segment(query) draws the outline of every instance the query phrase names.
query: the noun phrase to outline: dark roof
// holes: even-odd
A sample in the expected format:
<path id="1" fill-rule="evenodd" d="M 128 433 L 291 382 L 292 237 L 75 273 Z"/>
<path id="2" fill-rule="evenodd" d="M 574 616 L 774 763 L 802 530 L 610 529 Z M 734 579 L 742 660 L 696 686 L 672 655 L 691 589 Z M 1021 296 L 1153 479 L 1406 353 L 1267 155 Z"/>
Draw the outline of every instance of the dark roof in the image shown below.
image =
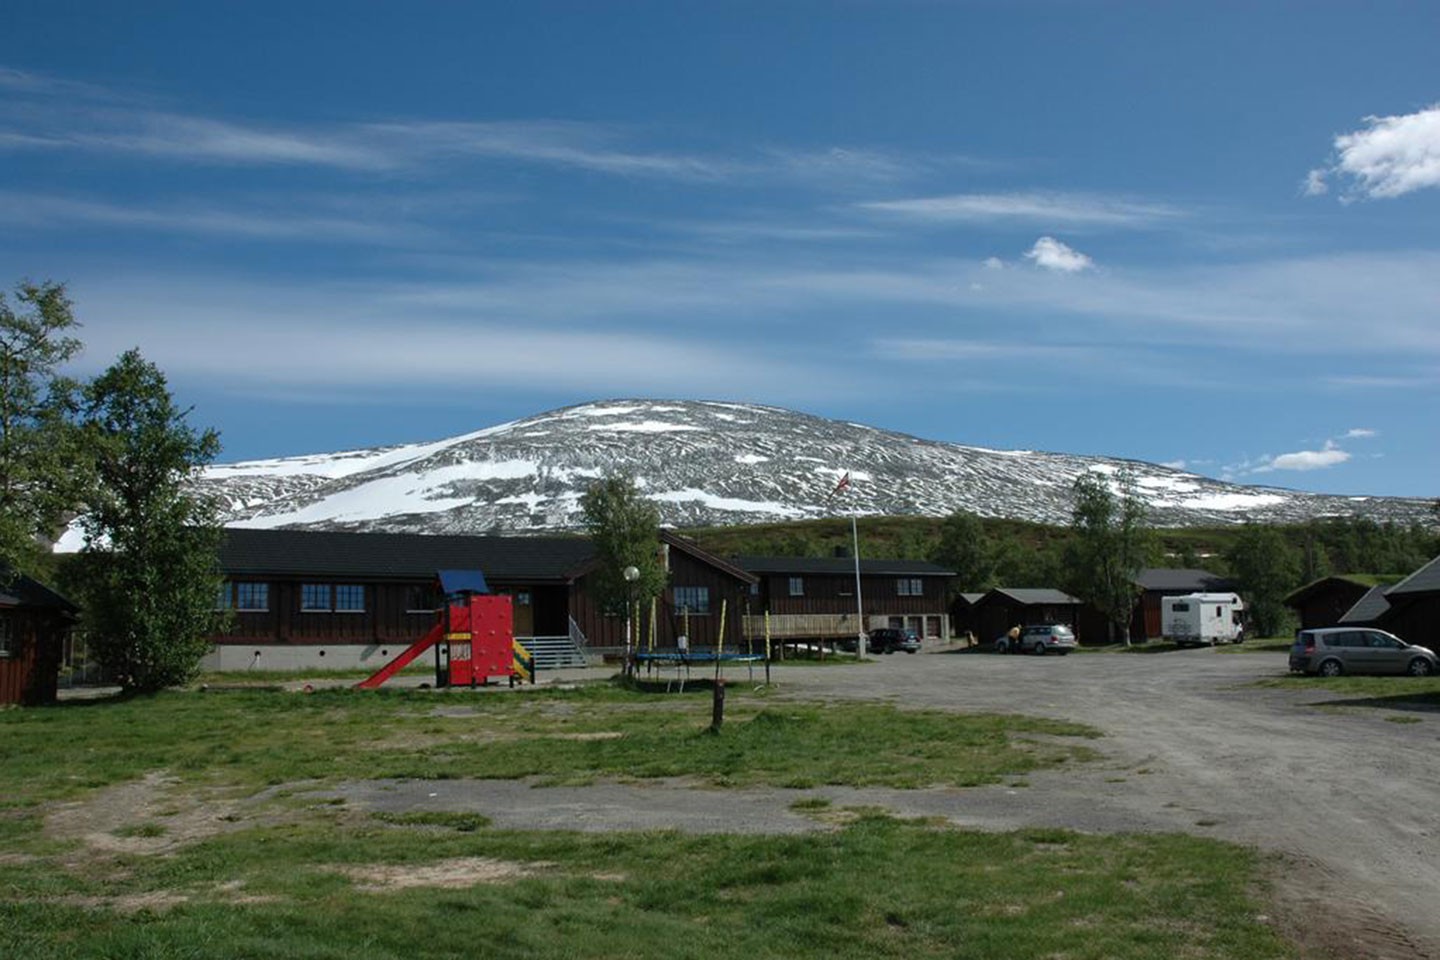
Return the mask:
<path id="1" fill-rule="evenodd" d="M 1392 596 L 1440 591 L 1440 557 L 1436 557 L 1406 578 L 1395 585 L 1388 590 L 1388 595 Z"/>
<path id="2" fill-rule="evenodd" d="M 669 530 L 660 529 L 660 540 L 689 554 L 703 563 L 707 564 L 747 584 L 754 584 L 758 578 L 736 565 L 704 550 L 692 541 Z"/>
<path id="3" fill-rule="evenodd" d="M 527 581 L 568 581 L 579 575 L 595 558 L 591 541 L 575 537 L 495 537 L 229 528 L 220 551 L 221 566 L 229 576 L 280 575 L 351 576 L 384 579 L 429 579 L 441 569 L 479 570 L 491 579 Z"/>
<path id="4" fill-rule="evenodd" d="M 1234 585 L 1232 581 L 1202 569 L 1160 568 L 1148 568 L 1140 570 L 1135 579 L 1135 583 L 1146 591 L 1155 591 L 1185 593 L 1200 592 L 1224 592 L 1233 591 Z"/>
<path id="5" fill-rule="evenodd" d="M 0 607 L 15 607 L 48 608 L 58 610 L 68 614 L 75 614 L 79 608 L 69 600 L 32 578 L 23 575 L 12 576 L 0 569 Z"/>
<path id="6" fill-rule="evenodd" d="M 1390 606 L 1386 598 L 1387 588 L 1380 586 L 1371 588 L 1348 610 L 1339 618 L 1338 623 L 1347 625 L 1372 623 L 1376 621 L 1388 611 Z"/>
<path id="7" fill-rule="evenodd" d="M 1317 579 L 1294 590 L 1283 599 L 1285 605 L 1295 607 L 1306 602 L 1318 594 L 1335 591 L 1353 592 L 1357 597 L 1378 584 L 1362 582 L 1347 575 L 1333 575 Z"/>
<path id="8" fill-rule="evenodd" d="M 518 582 L 569 582 L 589 571 L 595 562 L 595 549 L 591 540 L 579 537 L 433 535 L 377 532 L 350 532 L 229 528 L 220 551 L 221 566 L 229 576 L 283 575 L 328 577 L 349 576 L 371 579 L 431 579 L 441 570 L 477 570 L 490 580 Z M 755 577 L 663 529 L 658 539 L 743 582 L 752 584 Z"/>
<path id="9" fill-rule="evenodd" d="M 1079 605 L 1082 601 L 1060 590 L 1051 588 L 994 588 L 987 596 L 996 595 L 1006 597 L 1024 605 Z"/>
<path id="10" fill-rule="evenodd" d="M 733 559 L 737 566 L 753 574 L 828 575 L 854 574 L 855 559 L 847 557 L 816 558 L 740 556 Z M 862 557 L 860 561 L 861 575 L 885 575 L 919 577 L 932 576 L 954 576 L 953 572 L 928 562 L 908 560 L 867 559 Z"/>

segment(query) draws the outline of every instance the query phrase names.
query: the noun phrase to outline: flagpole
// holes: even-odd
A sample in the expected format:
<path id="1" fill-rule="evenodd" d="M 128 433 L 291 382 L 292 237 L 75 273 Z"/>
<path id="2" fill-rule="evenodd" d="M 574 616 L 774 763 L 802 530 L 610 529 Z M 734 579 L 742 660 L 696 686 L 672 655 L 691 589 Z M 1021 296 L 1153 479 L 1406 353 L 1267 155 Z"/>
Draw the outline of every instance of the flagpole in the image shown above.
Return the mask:
<path id="1" fill-rule="evenodd" d="M 858 544 L 858 528 L 856 519 L 858 515 L 858 504 L 852 510 L 851 518 L 852 524 L 852 551 L 854 558 L 855 582 L 855 593 L 857 605 L 857 657 L 864 657 L 867 653 L 867 632 L 864 625 L 863 602 L 861 591 L 860 560 Z M 847 469 L 831 493 L 831 498 L 848 489 L 851 481 L 850 473 Z"/>
<path id="2" fill-rule="evenodd" d="M 858 546 L 858 528 L 856 519 L 858 512 L 858 506 L 852 513 L 852 540 L 854 557 L 858 629 L 857 648 L 858 656 L 862 658 L 867 655 L 867 635 L 864 625 L 860 570 L 860 558 Z"/>

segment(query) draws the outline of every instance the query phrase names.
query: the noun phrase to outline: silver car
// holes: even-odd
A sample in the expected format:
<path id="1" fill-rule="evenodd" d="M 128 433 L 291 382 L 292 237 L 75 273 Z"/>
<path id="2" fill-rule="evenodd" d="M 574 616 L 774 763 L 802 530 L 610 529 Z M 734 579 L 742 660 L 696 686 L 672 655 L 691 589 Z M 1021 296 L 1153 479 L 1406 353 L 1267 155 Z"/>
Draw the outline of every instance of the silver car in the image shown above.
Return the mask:
<path id="1" fill-rule="evenodd" d="M 1291 672 L 1315 674 L 1331 677 L 1349 673 L 1432 675 L 1440 665 L 1434 652 L 1428 648 L 1409 644 L 1388 632 L 1371 628 L 1337 627 L 1303 630 L 1298 632 L 1288 660 Z"/>
<path id="2" fill-rule="evenodd" d="M 1018 644 L 1019 651 L 1042 655 L 1051 652 L 1063 655 L 1079 647 L 1074 631 L 1067 625 L 1061 624 L 1028 626 L 1023 629 Z"/>

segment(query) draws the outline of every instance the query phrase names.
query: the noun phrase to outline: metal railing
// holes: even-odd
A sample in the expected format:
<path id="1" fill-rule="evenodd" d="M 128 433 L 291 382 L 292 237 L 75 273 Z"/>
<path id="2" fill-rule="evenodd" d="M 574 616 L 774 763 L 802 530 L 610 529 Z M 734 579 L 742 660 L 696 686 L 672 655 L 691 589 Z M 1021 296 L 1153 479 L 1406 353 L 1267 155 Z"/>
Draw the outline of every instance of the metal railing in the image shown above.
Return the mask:
<path id="1" fill-rule="evenodd" d="M 545 636 L 533 637 L 519 636 L 515 638 L 532 656 L 537 670 L 587 666 L 587 660 L 582 646 L 575 642 L 573 635 L 565 636 Z"/>

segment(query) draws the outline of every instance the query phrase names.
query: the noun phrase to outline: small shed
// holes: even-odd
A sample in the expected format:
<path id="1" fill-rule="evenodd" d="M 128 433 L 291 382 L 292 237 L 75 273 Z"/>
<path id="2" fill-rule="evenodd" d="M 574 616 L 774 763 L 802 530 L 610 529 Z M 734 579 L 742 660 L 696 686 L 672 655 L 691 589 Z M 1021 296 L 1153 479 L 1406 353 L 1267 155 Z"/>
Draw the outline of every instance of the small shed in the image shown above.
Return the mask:
<path id="1" fill-rule="evenodd" d="M 974 633 L 979 639 L 985 639 L 985 635 L 980 632 L 975 610 L 976 605 L 985 596 L 985 592 L 962 592 L 954 595 L 949 608 L 951 623 L 951 629 L 954 635 L 963 637 L 967 632 Z"/>
<path id="2" fill-rule="evenodd" d="M 1400 582 L 1385 590 L 1384 601 L 1387 607 L 1375 617 L 1375 624 L 1411 643 L 1428 647 L 1433 651 L 1440 652 L 1440 557 L 1436 557 Z"/>
<path id="3" fill-rule="evenodd" d="M 1164 636 L 1161 621 L 1161 598 L 1168 596 L 1178 596 L 1197 593 L 1215 593 L 1236 592 L 1234 583 L 1207 570 L 1187 568 L 1147 568 L 1139 571 L 1134 582 L 1140 593 L 1131 622 L 1131 636 L 1136 639 L 1154 639 Z"/>
<path id="4" fill-rule="evenodd" d="M 57 694 L 58 676 L 66 633 L 74 622 L 78 607 L 30 577 L 10 575 L 0 578 L 0 704 L 39 704 L 55 701 Z"/>
<path id="5" fill-rule="evenodd" d="M 1004 634 L 1010 627 L 1040 624 L 1069 624 L 1079 638 L 1083 640 L 1081 621 L 1085 604 L 1080 600 L 1060 590 L 1051 588 L 995 588 L 985 594 L 973 606 L 977 635 L 982 642 L 989 642 Z"/>
<path id="6" fill-rule="evenodd" d="M 1342 617 L 1370 592 L 1381 585 L 1379 578 L 1362 575 L 1332 575 L 1315 580 L 1297 589 L 1284 598 L 1284 604 L 1296 612 L 1302 629 L 1330 627 L 1342 623 Z"/>

